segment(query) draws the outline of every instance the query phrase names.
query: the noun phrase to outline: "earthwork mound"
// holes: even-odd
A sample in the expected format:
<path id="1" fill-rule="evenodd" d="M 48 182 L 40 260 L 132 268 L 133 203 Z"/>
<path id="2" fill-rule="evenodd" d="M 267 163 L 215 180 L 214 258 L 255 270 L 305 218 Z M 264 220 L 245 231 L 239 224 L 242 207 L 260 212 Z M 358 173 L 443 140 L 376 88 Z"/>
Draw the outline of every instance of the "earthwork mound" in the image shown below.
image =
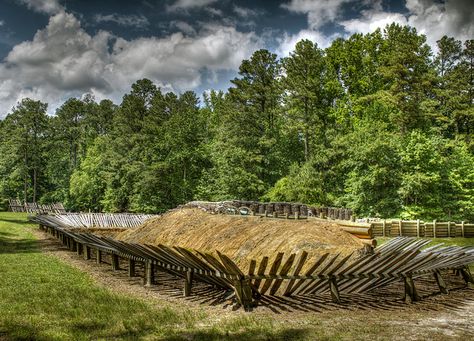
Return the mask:
<path id="1" fill-rule="evenodd" d="M 251 259 L 259 260 L 264 256 L 274 258 L 278 252 L 283 252 L 287 255 L 304 251 L 308 252 L 307 266 L 312 264 L 311 259 L 319 257 L 327 253 L 346 255 L 353 253 L 357 255 L 364 249 L 364 245 L 360 240 L 345 232 L 335 223 L 313 220 L 287 220 L 248 216 L 216 215 L 207 213 L 197 208 L 183 208 L 170 211 L 161 216 L 149 220 L 139 227 L 127 230 L 117 235 L 116 239 L 131 243 L 160 244 L 196 249 L 205 252 L 214 253 L 216 250 L 230 257 L 245 272 L 249 265 Z"/>

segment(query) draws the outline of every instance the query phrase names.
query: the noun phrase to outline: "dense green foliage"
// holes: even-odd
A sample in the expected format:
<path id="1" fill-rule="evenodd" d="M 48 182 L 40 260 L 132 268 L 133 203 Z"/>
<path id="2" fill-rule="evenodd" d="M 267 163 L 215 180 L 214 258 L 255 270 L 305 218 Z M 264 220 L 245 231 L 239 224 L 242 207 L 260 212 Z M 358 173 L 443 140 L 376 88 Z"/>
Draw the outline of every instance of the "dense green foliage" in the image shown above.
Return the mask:
<path id="1" fill-rule="evenodd" d="M 3 199 L 10 197 L 47 202 L 62 201 L 72 210 L 159 212 L 193 199 L 218 200 L 231 198 L 299 201 L 311 204 L 332 205 L 351 207 L 360 215 L 430 219 L 474 219 L 474 40 L 463 42 L 445 36 L 439 41 L 436 53 L 427 45 L 425 36 L 418 34 L 415 29 L 393 24 L 367 35 L 356 34 L 346 39 L 338 38 L 326 50 L 307 40 L 300 41 L 288 58 L 281 59 L 267 50 L 259 50 L 241 64 L 238 74 L 227 93 L 212 91 L 204 95 L 202 106 L 193 91 L 178 95 L 163 92 L 147 79 L 137 81 L 119 106 L 107 100 L 97 103 L 91 98 L 67 100 L 52 117 L 46 116 L 46 104 L 25 99 L 0 124 L 0 194 Z"/>

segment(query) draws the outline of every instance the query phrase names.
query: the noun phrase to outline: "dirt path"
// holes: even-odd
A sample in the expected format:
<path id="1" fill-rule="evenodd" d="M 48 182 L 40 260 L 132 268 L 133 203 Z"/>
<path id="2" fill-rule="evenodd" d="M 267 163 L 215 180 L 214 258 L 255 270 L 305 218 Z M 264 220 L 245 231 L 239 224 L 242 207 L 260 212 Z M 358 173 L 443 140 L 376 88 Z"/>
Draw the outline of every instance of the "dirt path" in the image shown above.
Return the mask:
<path id="1" fill-rule="evenodd" d="M 141 277 L 129 278 L 126 270 L 112 271 L 109 260 L 105 259 L 105 263 L 97 264 L 94 257 L 87 261 L 81 256 L 67 249 L 51 236 L 35 229 L 33 233 L 38 240 L 42 252 L 57 258 L 90 275 L 98 284 L 114 291 L 145 300 L 150 304 L 161 307 L 180 308 L 206 314 L 210 325 L 228 317 L 248 316 L 270 318 L 281 323 L 287 323 L 293 326 L 302 326 L 314 323 L 323 324 L 328 330 L 361 324 L 374 324 L 374 328 L 387 328 L 393 332 L 392 338 L 403 340 L 435 339 L 439 340 L 463 338 L 474 335 L 474 290 L 465 288 L 462 281 L 453 276 L 447 278 L 448 287 L 452 288 L 450 295 L 437 294 L 437 289 L 432 282 L 419 280 L 417 286 L 423 300 L 414 304 L 405 304 L 400 298 L 402 287 L 386 288 L 375 294 L 344 297 L 341 305 L 333 304 L 329 297 L 310 297 L 300 298 L 264 297 L 260 305 L 250 315 L 241 309 L 233 311 L 231 302 L 225 293 L 200 285 L 193 287 L 194 296 L 184 298 L 182 294 L 183 281 L 164 274 L 157 278 L 158 284 L 151 288 L 145 288 Z M 137 268 L 138 275 L 142 275 L 142 269 Z M 126 268 L 125 262 L 122 267 Z"/>

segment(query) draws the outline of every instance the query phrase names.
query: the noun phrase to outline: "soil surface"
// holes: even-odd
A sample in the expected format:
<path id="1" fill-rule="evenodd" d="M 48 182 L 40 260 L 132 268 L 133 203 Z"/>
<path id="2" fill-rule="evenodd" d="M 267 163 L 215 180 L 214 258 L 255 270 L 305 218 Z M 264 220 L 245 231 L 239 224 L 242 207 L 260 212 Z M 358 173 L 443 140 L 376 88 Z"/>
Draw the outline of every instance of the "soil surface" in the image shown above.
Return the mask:
<path id="1" fill-rule="evenodd" d="M 403 283 L 397 283 L 371 293 L 346 296 L 342 295 L 342 304 L 334 304 L 329 296 L 281 297 L 264 296 L 258 307 L 249 314 L 240 309 L 236 310 L 232 297 L 232 293 L 212 288 L 204 284 L 196 283 L 190 297 L 183 297 L 183 280 L 158 271 L 155 285 L 150 288 L 143 287 L 143 267 L 137 263 L 137 277 L 130 278 L 127 274 L 128 263 L 122 259 L 119 271 L 112 271 L 110 259 L 106 255 L 98 265 L 93 250 L 91 260 L 84 260 L 82 255 L 70 251 L 53 237 L 40 231 L 36 231 L 35 235 L 38 239 L 42 251 L 67 263 L 89 274 L 98 284 L 120 293 L 146 300 L 150 305 L 176 307 L 208 313 L 210 326 L 228 317 L 247 316 L 270 318 L 279 323 L 288 324 L 289 328 L 303 328 L 316 324 L 321 325 L 330 332 L 339 328 L 359 328 L 372 334 L 380 329 L 380 339 L 417 340 L 432 339 L 439 340 L 454 339 L 470 339 L 474 333 L 473 317 L 474 313 L 474 290 L 467 288 L 461 278 L 451 273 L 442 273 L 450 292 L 449 296 L 440 294 L 433 278 L 424 278 L 416 279 L 416 285 L 422 300 L 408 305 L 402 300 L 403 290 Z"/>
<path id="2" fill-rule="evenodd" d="M 245 273 L 251 259 L 260 260 L 263 256 L 273 257 L 279 252 L 283 252 L 288 256 L 292 253 L 308 252 L 309 256 L 303 271 L 312 265 L 312 258 L 319 257 L 326 253 L 340 253 L 342 257 L 352 253 L 356 255 L 364 249 L 364 245 L 360 240 L 345 232 L 336 223 L 305 219 L 299 220 L 293 220 L 247 216 L 240 216 L 211 214 L 196 208 L 180 208 L 168 212 L 154 219 L 149 220 L 139 228 L 130 229 L 119 234 L 116 238 L 123 241 L 146 244 L 160 244 L 178 246 L 208 252 L 218 251 L 225 254 L 238 264 Z"/>

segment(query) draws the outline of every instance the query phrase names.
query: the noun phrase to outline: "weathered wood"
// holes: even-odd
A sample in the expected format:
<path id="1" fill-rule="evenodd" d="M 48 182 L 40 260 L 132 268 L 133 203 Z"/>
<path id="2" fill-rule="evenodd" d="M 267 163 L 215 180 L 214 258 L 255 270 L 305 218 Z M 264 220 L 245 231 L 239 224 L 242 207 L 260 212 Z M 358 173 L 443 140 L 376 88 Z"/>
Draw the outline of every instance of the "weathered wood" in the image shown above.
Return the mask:
<path id="1" fill-rule="evenodd" d="M 416 227 L 417 231 L 417 236 L 419 239 L 420 235 L 420 221 L 421 220 L 417 219 L 417 223 Z"/>
<path id="2" fill-rule="evenodd" d="M 291 254 L 286 261 L 282 267 L 279 274 L 280 276 L 284 276 L 287 275 L 290 270 L 295 258 L 295 254 Z M 277 279 L 273 285 L 270 290 L 270 295 L 275 295 L 281 285 L 283 281 L 284 280 L 278 279 Z"/>
<path id="3" fill-rule="evenodd" d="M 434 276 L 441 293 L 445 294 L 449 294 L 449 292 L 445 283 L 443 279 L 439 270 L 436 270 L 433 274 Z"/>
<path id="4" fill-rule="evenodd" d="M 119 264 L 119 256 L 115 254 L 111 254 L 111 262 L 112 268 L 115 272 L 115 270 L 119 270 L 120 269 Z"/>
<path id="5" fill-rule="evenodd" d="M 472 275 L 469 269 L 470 268 L 466 266 L 460 269 L 460 273 L 469 288 L 474 288 L 474 280 Z"/>
<path id="6" fill-rule="evenodd" d="M 278 269 L 280 266 L 284 253 L 279 252 L 276 257 L 270 269 L 269 273 L 270 275 L 274 275 L 277 273 Z M 260 294 L 264 295 L 266 292 L 270 287 L 273 281 L 272 279 L 266 279 L 260 291 Z"/>
<path id="7" fill-rule="evenodd" d="M 411 276 L 407 275 L 408 276 L 404 276 L 404 282 L 405 286 L 404 299 L 406 303 L 411 303 L 416 301 L 420 301 L 421 299 L 417 292 L 414 282 Z"/>
<path id="8" fill-rule="evenodd" d="M 96 263 L 99 264 L 101 263 L 102 259 L 102 251 L 100 249 L 96 249 Z"/>
<path id="9" fill-rule="evenodd" d="M 154 266 L 151 261 L 146 261 L 145 264 L 145 286 L 148 287 L 153 286 L 154 282 Z"/>
<path id="10" fill-rule="evenodd" d="M 266 256 L 264 256 L 261 261 L 258 268 L 257 275 L 263 275 L 267 266 L 269 258 Z M 260 285 L 261 281 L 260 279 L 256 279 L 253 284 L 257 291 Z"/>
<path id="11" fill-rule="evenodd" d="M 305 250 L 301 254 L 296 266 L 292 274 L 294 276 L 298 276 L 307 258 L 308 254 Z M 283 295 L 286 296 L 290 296 L 292 291 L 292 288 L 295 282 L 295 279 L 291 279 L 287 284 Z"/>
<path id="12" fill-rule="evenodd" d="M 81 243 L 77 243 L 76 247 L 77 255 L 81 255 L 82 254 L 83 246 Z"/>
<path id="13" fill-rule="evenodd" d="M 336 279 L 335 277 L 331 277 L 328 281 L 330 291 L 332 300 L 335 303 L 339 303 L 341 302 L 339 292 L 337 285 Z"/>
<path id="14" fill-rule="evenodd" d="M 85 260 L 89 260 L 91 257 L 91 250 L 89 246 L 85 245 L 83 246 L 84 258 Z"/>
<path id="15" fill-rule="evenodd" d="M 128 276 L 130 277 L 134 277 L 136 276 L 135 265 L 135 260 L 130 258 L 129 260 L 128 258 Z"/>
<path id="16" fill-rule="evenodd" d="M 437 237 L 436 230 L 436 220 L 433 220 L 433 238 L 436 238 Z"/>
<path id="17" fill-rule="evenodd" d="M 188 270 L 185 275 L 184 290 L 184 296 L 187 297 L 191 295 L 192 286 L 193 278 L 193 272 L 190 270 Z"/>

